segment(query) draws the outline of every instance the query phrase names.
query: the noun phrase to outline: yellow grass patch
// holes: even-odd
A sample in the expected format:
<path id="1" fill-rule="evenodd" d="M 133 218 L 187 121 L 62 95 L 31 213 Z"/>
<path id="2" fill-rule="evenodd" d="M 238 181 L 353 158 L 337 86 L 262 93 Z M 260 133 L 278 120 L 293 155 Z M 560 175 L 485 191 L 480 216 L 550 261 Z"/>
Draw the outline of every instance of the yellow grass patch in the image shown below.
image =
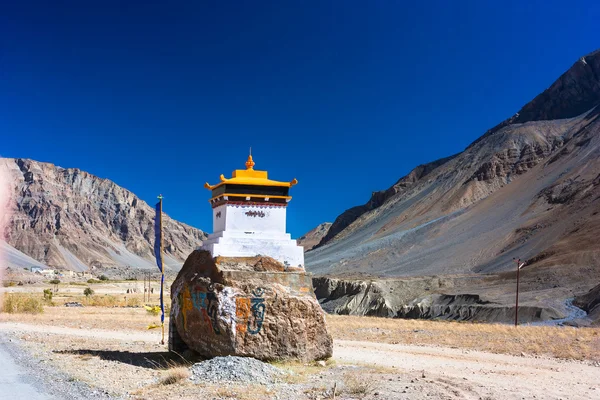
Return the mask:
<path id="1" fill-rule="evenodd" d="M 600 361 L 600 328 L 549 327 L 533 326 L 523 326 L 515 327 L 511 325 L 417 320 L 409 320 L 367 317 L 329 315 L 326 320 L 333 337 L 338 339 L 366 341 L 396 344 L 437 346 L 485 351 L 495 353 L 518 355 L 524 354 L 533 355 L 545 355 L 566 359 L 589 360 Z"/>
<path id="2" fill-rule="evenodd" d="M 19 314 L 23 313 L 28 314 L 40 314 L 45 310 L 43 305 L 44 301 L 42 297 L 31 294 L 6 294 L 2 300 L 2 312 L 12 314 Z"/>
<path id="3" fill-rule="evenodd" d="M 94 329 L 102 329 L 118 331 L 146 331 L 149 324 L 156 323 L 160 323 L 160 319 L 147 313 L 144 308 L 128 308 L 86 307 L 69 307 L 59 306 L 51 307 L 45 306 L 43 314 L 34 315 L 30 314 L 23 314 L 17 315 L 5 314 L 1 317 L 3 321 L 31 323 L 38 325 L 44 325 L 62 327 Z M 168 314 L 165 320 L 165 325 L 168 326 Z"/>

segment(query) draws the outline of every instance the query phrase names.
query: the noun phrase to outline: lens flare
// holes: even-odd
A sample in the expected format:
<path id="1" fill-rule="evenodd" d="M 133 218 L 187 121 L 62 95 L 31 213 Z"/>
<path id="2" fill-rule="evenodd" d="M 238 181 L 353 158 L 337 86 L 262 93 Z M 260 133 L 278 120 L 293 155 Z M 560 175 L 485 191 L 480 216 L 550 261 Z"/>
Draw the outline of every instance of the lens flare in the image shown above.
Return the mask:
<path id="1" fill-rule="evenodd" d="M 9 171 L 6 159 L 0 158 L 0 241 L 5 241 L 6 239 L 5 234 L 8 227 L 12 207 L 11 206 L 12 197 L 11 175 Z M 4 251 L 5 247 L 0 244 L 0 281 L 3 280 L 3 275 L 5 272 L 5 268 L 9 265 Z"/>

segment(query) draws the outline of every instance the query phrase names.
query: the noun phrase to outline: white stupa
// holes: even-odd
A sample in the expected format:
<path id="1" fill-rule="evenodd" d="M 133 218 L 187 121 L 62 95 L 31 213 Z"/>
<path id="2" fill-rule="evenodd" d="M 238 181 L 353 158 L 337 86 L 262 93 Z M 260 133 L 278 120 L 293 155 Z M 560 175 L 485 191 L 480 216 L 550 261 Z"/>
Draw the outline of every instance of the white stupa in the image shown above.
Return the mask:
<path id="1" fill-rule="evenodd" d="M 212 195 L 210 200 L 213 210 L 213 231 L 203 243 L 201 249 L 210 251 L 213 257 L 221 256 L 236 257 L 250 257 L 262 255 L 271 257 L 289 266 L 304 268 L 304 251 L 286 231 L 286 210 L 290 199 L 289 188 L 297 183 L 296 178 L 290 182 L 281 182 L 268 179 L 267 171 L 253 170 L 255 164 L 250 154 L 247 161 L 245 170 L 235 170 L 230 179 L 220 176 L 221 182 L 213 186 L 206 183 L 205 187 L 211 191 Z"/>

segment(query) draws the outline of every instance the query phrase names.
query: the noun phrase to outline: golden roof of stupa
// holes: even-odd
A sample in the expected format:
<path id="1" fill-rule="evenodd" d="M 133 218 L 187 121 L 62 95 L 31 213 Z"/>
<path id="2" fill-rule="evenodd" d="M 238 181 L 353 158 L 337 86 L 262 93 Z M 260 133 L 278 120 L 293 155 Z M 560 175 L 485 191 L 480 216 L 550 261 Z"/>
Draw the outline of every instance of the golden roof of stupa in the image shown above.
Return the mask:
<path id="1" fill-rule="evenodd" d="M 246 162 L 246 170 L 234 170 L 232 173 L 232 178 L 227 178 L 221 173 L 220 178 L 221 182 L 215 185 L 210 185 L 208 182 L 203 186 L 211 191 L 225 184 L 244 185 L 269 186 L 290 187 L 298 183 L 297 179 L 294 178 L 292 181 L 288 182 L 277 181 L 268 179 L 268 172 L 266 171 L 254 170 L 255 163 L 251 155 L 250 154 Z"/>

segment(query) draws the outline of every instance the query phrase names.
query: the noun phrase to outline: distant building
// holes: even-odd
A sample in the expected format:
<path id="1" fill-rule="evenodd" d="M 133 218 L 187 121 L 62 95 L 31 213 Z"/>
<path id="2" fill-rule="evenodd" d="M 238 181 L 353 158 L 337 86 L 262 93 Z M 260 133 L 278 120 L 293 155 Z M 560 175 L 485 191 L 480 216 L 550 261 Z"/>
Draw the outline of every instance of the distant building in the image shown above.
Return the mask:
<path id="1" fill-rule="evenodd" d="M 46 276 L 50 276 L 55 275 L 57 274 L 56 270 L 52 269 L 43 269 L 39 272 L 43 275 Z"/>

